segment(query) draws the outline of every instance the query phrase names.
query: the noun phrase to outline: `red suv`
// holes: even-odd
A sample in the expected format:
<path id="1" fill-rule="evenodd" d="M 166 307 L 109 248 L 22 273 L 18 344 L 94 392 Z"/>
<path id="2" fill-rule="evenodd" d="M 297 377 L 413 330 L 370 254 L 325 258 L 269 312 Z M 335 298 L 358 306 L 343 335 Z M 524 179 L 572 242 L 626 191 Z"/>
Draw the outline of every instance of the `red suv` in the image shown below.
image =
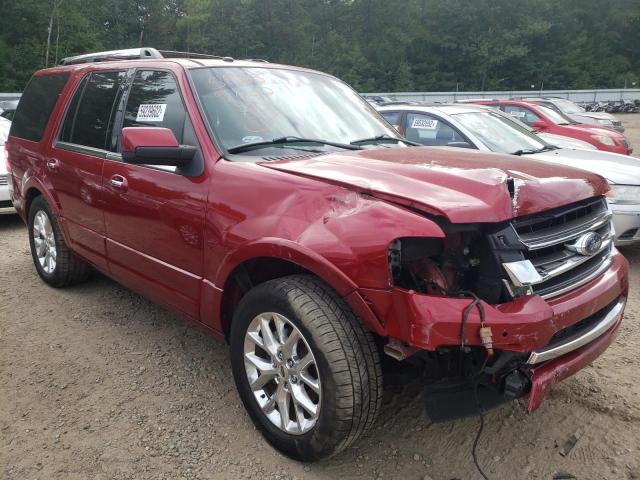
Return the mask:
<path id="1" fill-rule="evenodd" d="M 631 154 L 633 150 L 623 134 L 612 129 L 574 122 L 563 114 L 537 103 L 514 100 L 479 100 L 472 103 L 493 106 L 513 116 L 537 131 L 559 135 L 578 139 L 590 143 L 600 150 L 627 155 Z"/>
<path id="2" fill-rule="evenodd" d="M 413 372 L 425 381 L 427 412 L 435 419 L 451 418 L 527 395 L 529 411 L 537 409 L 549 387 L 587 365 L 607 348 L 619 329 L 628 291 L 627 263 L 614 247 L 604 179 L 582 171 L 519 158 L 455 149 L 413 147 L 348 86 L 329 75 L 301 68 L 227 58 L 171 58 L 151 48 L 66 58 L 61 66 L 35 73 L 18 106 L 7 144 L 13 203 L 27 225 L 32 255 L 38 275 L 53 288 L 85 281 L 93 268 L 177 312 L 230 345 L 231 366 L 241 399 L 252 419 L 270 443 L 289 456 L 308 461 L 331 455 L 350 445 L 373 425 L 381 400 L 384 373 Z M 413 128 L 432 130 L 433 123 L 417 123 Z"/>

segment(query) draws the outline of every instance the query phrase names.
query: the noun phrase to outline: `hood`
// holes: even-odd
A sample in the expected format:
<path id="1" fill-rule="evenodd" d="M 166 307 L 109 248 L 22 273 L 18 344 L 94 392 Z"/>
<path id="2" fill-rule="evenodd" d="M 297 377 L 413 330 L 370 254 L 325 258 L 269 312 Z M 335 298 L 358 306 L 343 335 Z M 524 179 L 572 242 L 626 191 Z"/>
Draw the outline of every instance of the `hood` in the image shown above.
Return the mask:
<path id="1" fill-rule="evenodd" d="M 536 134 L 548 143 L 563 148 L 579 149 L 594 150 L 598 150 L 595 146 L 587 142 L 571 137 L 542 132 L 536 132 Z"/>
<path id="2" fill-rule="evenodd" d="M 580 117 L 584 117 L 596 119 L 608 120 L 613 121 L 617 119 L 612 115 L 608 113 L 604 112 L 592 112 L 584 111 L 586 112 L 581 112 L 573 114 L 571 115 L 573 116 Z"/>
<path id="3" fill-rule="evenodd" d="M 517 216 L 540 212 L 605 193 L 608 187 L 603 178 L 580 170 L 519 157 L 456 148 L 438 147 L 414 147 L 410 148 L 381 148 L 331 153 L 310 158 L 290 159 L 260 163 L 262 166 L 339 185 L 386 200 L 447 218 L 451 223 L 497 222 L 507 220 Z M 513 178 L 513 195 L 509 193 L 508 178 Z"/>
<path id="4" fill-rule="evenodd" d="M 612 129 L 600 127 L 595 124 L 578 124 L 574 125 L 558 125 L 565 129 L 569 129 L 573 131 L 578 132 L 587 133 L 595 135 L 602 135 L 612 137 L 618 139 L 624 138 L 624 135 Z"/>
<path id="5" fill-rule="evenodd" d="M 556 164 L 576 167 L 602 176 L 612 183 L 616 183 L 630 185 L 640 185 L 640 159 L 628 156 L 596 150 L 581 150 L 561 148 L 561 149 L 536 154 L 529 156 L 532 158 L 552 162 Z"/>

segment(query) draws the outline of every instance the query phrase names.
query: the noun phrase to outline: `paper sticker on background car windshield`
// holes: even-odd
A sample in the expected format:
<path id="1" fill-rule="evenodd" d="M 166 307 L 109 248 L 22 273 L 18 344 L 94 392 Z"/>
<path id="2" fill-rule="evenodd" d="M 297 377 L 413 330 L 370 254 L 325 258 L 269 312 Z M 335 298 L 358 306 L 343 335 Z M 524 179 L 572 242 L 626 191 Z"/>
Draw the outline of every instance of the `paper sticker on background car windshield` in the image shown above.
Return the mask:
<path id="1" fill-rule="evenodd" d="M 167 104 L 141 104 L 139 107 L 136 119 L 136 122 L 162 122 L 166 111 Z"/>
<path id="2" fill-rule="evenodd" d="M 509 114 L 517 118 L 523 118 L 526 116 L 526 112 L 522 111 L 510 111 Z"/>
<path id="3" fill-rule="evenodd" d="M 414 118 L 412 122 L 411 128 L 416 129 L 420 129 L 435 130 L 438 124 L 438 120 L 432 119 Z"/>
<path id="4" fill-rule="evenodd" d="M 245 143 L 249 143 L 260 142 L 264 140 L 263 137 L 259 136 L 246 136 L 242 138 L 242 142 Z"/>

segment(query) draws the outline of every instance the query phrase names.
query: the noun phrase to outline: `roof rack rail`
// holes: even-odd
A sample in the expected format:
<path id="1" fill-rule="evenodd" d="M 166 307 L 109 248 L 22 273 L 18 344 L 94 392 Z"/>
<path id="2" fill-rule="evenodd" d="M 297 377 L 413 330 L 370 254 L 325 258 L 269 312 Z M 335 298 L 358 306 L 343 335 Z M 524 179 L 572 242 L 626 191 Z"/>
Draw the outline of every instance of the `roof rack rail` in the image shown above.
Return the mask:
<path id="1" fill-rule="evenodd" d="M 157 50 L 153 48 L 139 48 L 137 49 L 127 49 L 98 52 L 87 54 L 63 58 L 60 63 L 60 65 L 70 65 L 105 61 L 122 60 L 148 58 L 163 58 L 162 54 Z"/>
<path id="2" fill-rule="evenodd" d="M 231 57 L 226 57 L 199 53 L 162 50 L 158 50 L 154 48 L 147 47 L 140 48 L 116 50 L 92 53 L 64 58 L 61 60 L 60 65 L 69 65 L 98 62 L 123 60 L 144 59 L 179 58 L 206 59 L 217 59 L 230 62 L 235 60 Z"/>
<path id="3" fill-rule="evenodd" d="M 200 53 L 165 50 L 159 50 L 158 52 L 160 53 L 162 58 L 183 58 L 190 59 L 188 58 L 197 59 L 215 59 L 227 61 L 234 61 L 234 57 L 224 56 L 220 56 Z"/>

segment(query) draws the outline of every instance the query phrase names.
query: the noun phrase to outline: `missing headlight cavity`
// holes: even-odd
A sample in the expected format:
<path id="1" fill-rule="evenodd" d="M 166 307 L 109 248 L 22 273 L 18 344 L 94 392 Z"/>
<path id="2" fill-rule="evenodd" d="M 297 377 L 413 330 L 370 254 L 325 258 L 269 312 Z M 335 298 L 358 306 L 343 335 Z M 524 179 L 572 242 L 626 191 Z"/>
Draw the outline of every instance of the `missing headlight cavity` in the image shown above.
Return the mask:
<path id="1" fill-rule="evenodd" d="M 473 286 L 479 259 L 473 252 L 472 244 L 473 238 L 478 235 L 474 232 L 456 232 L 448 235 L 446 239 L 413 237 L 397 239 L 390 245 L 388 254 L 390 273 L 394 286 L 432 295 L 451 295 L 461 290 L 467 290 Z"/>

